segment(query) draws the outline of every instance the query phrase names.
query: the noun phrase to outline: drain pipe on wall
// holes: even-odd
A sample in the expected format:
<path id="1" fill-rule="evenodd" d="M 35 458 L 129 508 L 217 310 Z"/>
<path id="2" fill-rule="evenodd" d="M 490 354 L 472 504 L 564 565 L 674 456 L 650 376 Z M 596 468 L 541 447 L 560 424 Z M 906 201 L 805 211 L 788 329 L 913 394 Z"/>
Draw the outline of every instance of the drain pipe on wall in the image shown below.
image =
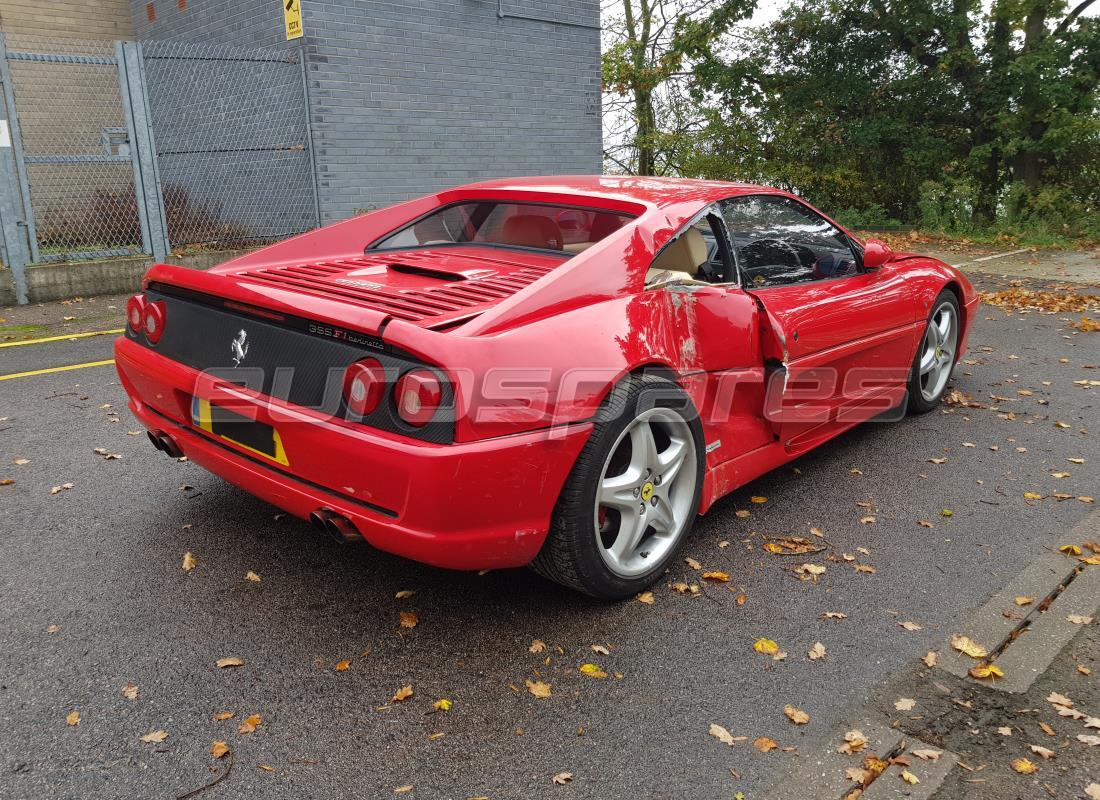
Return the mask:
<path id="1" fill-rule="evenodd" d="M 500 19 L 508 18 L 548 23 L 558 25 L 593 30 L 602 30 L 601 26 L 592 24 L 552 19 L 544 17 L 507 13 L 504 9 L 504 0 L 498 0 L 498 9 L 497 14 Z"/>

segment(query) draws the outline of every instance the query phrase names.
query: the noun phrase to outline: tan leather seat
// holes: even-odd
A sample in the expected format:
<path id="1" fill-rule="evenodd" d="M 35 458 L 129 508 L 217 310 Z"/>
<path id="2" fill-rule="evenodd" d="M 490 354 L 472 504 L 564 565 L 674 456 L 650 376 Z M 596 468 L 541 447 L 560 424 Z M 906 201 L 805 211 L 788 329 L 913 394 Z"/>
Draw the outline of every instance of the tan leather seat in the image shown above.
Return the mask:
<path id="1" fill-rule="evenodd" d="M 500 243 L 526 247 L 555 250 L 563 250 L 563 239 L 560 227 L 554 220 L 544 216 L 529 214 L 520 214 L 508 218 L 504 224 L 500 236 Z"/>
<path id="2" fill-rule="evenodd" d="M 646 283 L 651 283 L 664 273 L 671 273 L 677 278 L 695 279 L 699 269 L 708 259 L 708 250 L 705 239 L 700 231 L 694 228 L 690 228 L 662 251 L 647 270 Z"/>

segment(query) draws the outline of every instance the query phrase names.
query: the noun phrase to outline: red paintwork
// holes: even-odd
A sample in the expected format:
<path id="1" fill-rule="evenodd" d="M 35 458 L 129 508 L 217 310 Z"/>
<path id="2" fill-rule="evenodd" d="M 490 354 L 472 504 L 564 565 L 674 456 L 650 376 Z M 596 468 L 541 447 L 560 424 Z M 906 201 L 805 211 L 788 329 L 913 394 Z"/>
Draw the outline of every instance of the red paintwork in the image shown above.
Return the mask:
<path id="1" fill-rule="evenodd" d="M 520 565 L 530 561 L 543 542 L 558 494 L 591 429 L 590 420 L 614 382 L 644 368 L 660 368 L 680 383 L 701 413 L 708 453 L 701 512 L 726 493 L 899 402 L 932 301 L 949 284 L 959 293 L 963 314 L 961 357 L 978 300 L 965 276 L 936 259 L 895 253 L 878 269 L 847 278 L 748 292 L 734 286 L 672 287 L 643 291 L 644 273 L 662 246 L 708 204 L 734 195 L 784 192 L 750 185 L 673 179 L 583 176 L 500 180 L 460 187 L 371 213 L 274 245 L 204 272 L 157 264 L 145 277 L 251 306 L 300 316 L 345 329 L 376 335 L 445 372 L 456 389 L 455 444 L 430 444 L 339 420 L 212 381 L 123 337 L 116 345 L 118 368 L 135 414 L 147 428 L 170 432 L 193 461 L 301 518 L 323 506 L 347 515 L 367 539 L 382 549 L 441 566 L 469 569 Z M 521 200 L 609 209 L 637 216 L 617 232 L 570 259 L 498 248 L 425 249 L 364 255 L 363 246 L 440 205 L 467 199 Z M 261 466 L 189 425 L 191 395 L 214 400 L 225 394 L 280 430 L 294 474 Z M 440 279 L 386 271 L 393 261 L 455 273 L 457 282 L 504 279 L 510 289 L 439 313 L 424 312 Z M 766 358 L 783 361 L 788 381 L 765 400 Z M 830 391 L 800 398 L 800 392 L 835 374 Z M 356 281 L 386 284 L 381 290 L 362 288 Z M 383 515 L 360 501 L 392 511 L 397 517 Z"/>

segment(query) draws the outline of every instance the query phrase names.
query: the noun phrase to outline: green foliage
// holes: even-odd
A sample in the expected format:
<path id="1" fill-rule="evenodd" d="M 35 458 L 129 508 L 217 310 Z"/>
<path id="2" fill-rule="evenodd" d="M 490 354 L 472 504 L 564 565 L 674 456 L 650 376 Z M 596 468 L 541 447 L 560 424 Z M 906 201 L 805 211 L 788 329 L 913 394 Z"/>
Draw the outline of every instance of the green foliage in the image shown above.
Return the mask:
<path id="1" fill-rule="evenodd" d="M 826 209 L 844 209 L 843 220 L 870 225 L 887 218 L 965 236 L 1013 229 L 1038 237 L 1098 236 L 1100 224 L 1100 18 L 1079 16 L 1086 3 L 1057 0 L 803 0 L 790 0 L 778 19 L 764 29 L 731 29 L 726 21 L 688 39 L 693 44 L 673 69 L 691 71 L 677 91 L 689 97 L 695 112 L 690 124 L 671 125 L 658 114 L 648 138 L 660 146 L 667 169 L 683 175 L 754 181 L 794 190 Z"/>

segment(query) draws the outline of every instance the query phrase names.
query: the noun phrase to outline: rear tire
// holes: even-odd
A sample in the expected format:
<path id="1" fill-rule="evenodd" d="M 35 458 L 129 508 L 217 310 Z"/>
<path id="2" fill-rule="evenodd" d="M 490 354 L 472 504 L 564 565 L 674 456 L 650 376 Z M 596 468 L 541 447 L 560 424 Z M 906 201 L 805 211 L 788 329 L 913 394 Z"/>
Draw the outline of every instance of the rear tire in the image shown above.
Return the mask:
<path id="1" fill-rule="evenodd" d="M 702 427 L 690 399 L 674 382 L 652 375 L 639 375 L 628 378 L 613 388 L 598 412 L 590 439 L 582 450 L 562 490 L 545 543 L 530 567 L 546 578 L 600 599 L 628 598 L 655 582 L 680 550 L 694 522 L 699 507 L 705 464 Z"/>
<path id="2" fill-rule="evenodd" d="M 908 386 L 908 411 L 912 414 L 927 413 L 936 407 L 946 392 L 957 358 L 961 319 L 957 296 L 949 289 L 945 289 L 938 296 L 933 304 L 920 345 L 913 363 Z"/>

